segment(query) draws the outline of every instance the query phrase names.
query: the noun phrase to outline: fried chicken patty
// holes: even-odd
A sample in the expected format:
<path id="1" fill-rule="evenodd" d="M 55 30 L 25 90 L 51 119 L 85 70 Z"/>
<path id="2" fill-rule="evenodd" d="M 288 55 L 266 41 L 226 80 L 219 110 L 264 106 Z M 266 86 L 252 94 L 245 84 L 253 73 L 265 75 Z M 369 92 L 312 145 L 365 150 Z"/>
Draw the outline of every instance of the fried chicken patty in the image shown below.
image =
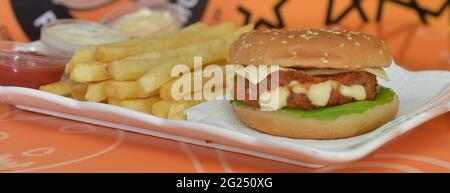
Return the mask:
<path id="1" fill-rule="evenodd" d="M 316 76 L 309 75 L 301 71 L 279 71 L 279 83 L 270 83 L 270 74 L 267 78 L 257 85 L 252 84 L 247 80 L 245 80 L 245 92 L 241 93 L 237 92 L 237 83 L 234 87 L 234 95 L 239 99 L 246 99 L 241 101 L 248 105 L 258 107 L 259 105 L 258 100 L 250 100 L 250 94 L 255 94 L 259 99 L 259 94 L 264 92 L 258 92 L 258 85 L 267 82 L 268 90 L 276 88 L 279 86 L 286 86 L 292 81 L 297 81 L 301 84 L 306 86 L 331 80 L 335 81 L 337 85 L 342 84 L 347 86 L 354 85 L 360 85 L 364 87 L 366 92 L 366 100 L 373 100 L 377 92 L 377 88 L 378 86 L 375 75 L 365 72 L 359 71 L 342 73 L 330 75 L 314 75 Z M 287 107 L 298 109 L 311 109 L 320 107 L 311 103 L 306 94 L 296 94 L 291 90 L 290 94 L 287 100 Z M 356 100 L 351 97 L 341 95 L 337 87 L 333 87 L 328 102 L 325 106 L 333 106 L 353 102 Z"/>

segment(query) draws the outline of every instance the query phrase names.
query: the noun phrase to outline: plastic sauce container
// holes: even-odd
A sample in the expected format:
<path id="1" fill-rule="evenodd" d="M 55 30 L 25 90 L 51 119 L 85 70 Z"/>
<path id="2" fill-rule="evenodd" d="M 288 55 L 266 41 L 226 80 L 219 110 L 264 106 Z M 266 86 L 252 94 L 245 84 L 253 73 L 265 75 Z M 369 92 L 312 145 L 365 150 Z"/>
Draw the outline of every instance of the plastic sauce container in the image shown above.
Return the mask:
<path id="1" fill-rule="evenodd" d="M 60 80 L 64 72 L 64 67 L 68 60 L 69 59 L 56 56 L 50 56 L 46 50 L 39 49 L 38 47 L 28 44 L 5 41 L 0 41 L 0 86 L 16 86 L 34 88 L 38 88 L 39 86 L 55 82 Z"/>
<path id="2" fill-rule="evenodd" d="M 109 26 L 94 22 L 82 20 L 70 19 L 61 19 L 46 25 L 41 28 L 41 38 L 42 43 L 46 45 L 51 51 L 57 54 L 62 56 L 69 57 L 80 47 L 86 45 L 93 45 L 109 43 L 121 41 L 128 39 L 125 35 Z"/>
<path id="3" fill-rule="evenodd" d="M 135 3 L 129 3 L 119 7 L 104 16 L 101 20 L 101 22 L 110 26 L 120 31 L 130 38 L 136 38 L 164 32 L 173 31 L 179 29 L 182 25 L 180 14 L 175 5 L 169 3 L 154 1 L 143 1 Z"/>

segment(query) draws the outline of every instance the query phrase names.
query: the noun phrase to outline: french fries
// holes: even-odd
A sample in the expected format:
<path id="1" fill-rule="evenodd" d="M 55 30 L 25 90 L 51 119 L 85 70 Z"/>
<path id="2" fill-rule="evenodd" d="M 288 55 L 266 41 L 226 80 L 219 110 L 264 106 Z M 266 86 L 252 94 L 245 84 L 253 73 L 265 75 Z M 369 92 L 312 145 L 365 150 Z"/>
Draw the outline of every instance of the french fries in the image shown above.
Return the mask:
<path id="1" fill-rule="evenodd" d="M 153 115 L 163 118 L 168 118 L 168 112 L 171 105 L 175 103 L 175 101 L 170 101 L 162 100 L 153 104 L 152 109 L 152 111 L 151 111 Z"/>
<path id="2" fill-rule="evenodd" d="M 180 58 L 180 61 L 185 60 L 184 62 L 180 63 L 164 63 L 148 72 L 138 80 L 145 93 L 153 92 L 165 83 L 171 80 L 171 72 L 172 68 L 179 64 L 184 64 L 188 65 L 190 69 L 194 68 L 194 64 L 193 57 L 191 56 L 189 57 L 184 57 Z M 245 26 L 244 26 L 233 32 L 222 37 L 220 37 L 222 42 L 218 42 L 215 47 L 211 47 L 208 51 L 202 51 L 197 53 L 196 56 L 201 56 L 203 60 L 202 61 L 202 65 L 208 64 L 214 62 L 222 60 L 226 57 L 229 47 L 234 39 L 243 33 L 252 30 L 254 25 L 250 24 Z"/>
<path id="3" fill-rule="evenodd" d="M 117 99 L 139 99 L 151 97 L 159 95 L 158 91 L 150 93 L 144 93 L 142 89 L 136 81 L 109 81 L 109 84 L 107 88 L 106 87 L 106 92 L 108 97 L 113 97 Z"/>
<path id="4" fill-rule="evenodd" d="M 129 40 L 127 40 L 110 44 L 108 45 L 132 45 L 138 43 L 148 42 L 156 39 L 167 38 L 177 38 L 181 36 L 185 36 L 197 32 L 208 29 L 208 26 L 201 22 L 197 22 L 197 23 L 192 24 L 178 31 L 171 32 L 158 34 L 156 35 L 151 35 L 147 37 L 142 37 Z"/>
<path id="5" fill-rule="evenodd" d="M 150 114 L 152 113 L 152 105 L 161 100 L 160 99 L 159 97 L 152 97 L 150 98 L 144 99 L 126 100 L 118 101 L 115 105 L 126 108 L 142 112 Z"/>
<path id="6" fill-rule="evenodd" d="M 39 87 L 41 90 L 82 101 L 97 102 L 102 102 L 154 115 L 158 117 L 181 120 L 186 120 L 186 109 L 205 101 L 204 89 L 202 85 L 206 85 L 211 78 L 201 78 L 202 86 L 194 85 L 193 77 L 187 82 L 179 77 L 172 77 L 172 69 L 179 64 L 185 64 L 179 74 L 190 73 L 194 67 L 194 57 L 201 57 L 201 68 L 214 63 L 223 64 L 232 41 L 240 35 L 253 29 L 252 24 L 237 28 L 235 24 L 230 22 L 212 26 L 208 26 L 200 22 L 184 28 L 178 31 L 107 44 L 81 47 L 76 51 L 66 67 L 65 72 L 69 74 L 69 79 Z M 174 85 L 177 86 L 180 81 L 191 86 L 191 90 L 176 93 L 172 93 Z M 214 90 L 223 90 L 227 82 L 214 82 Z M 202 96 L 200 101 L 186 98 L 186 100 L 178 100 L 186 96 L 195 96 Z M 224 67 L 221 72 L 225 72 Z"/>
<path id="7" fill-rule="evenodd" d="M 70 96 L 72 90 L 77 86 L 81 84 L 71 80 L 64 80 L 62 81 L 61 81 L 45 85 L 40 87 L 39 90 L 45 91 L 51 93 L 58 95 L 65 96 Z"/>
<path id="8" fill-rule="evenodd" d="M 85 97 L 87 90 L 88 85 L 86 84 L 82 84 L 75 86 L 72 90 L 70 94 L 71 94 L 71 97 L 77 100 L 84 101 L 86 100 Z"/>
<path id="9" fill-rule="evenodd" d="M 104 81 L 102 82 L 91 84 L 87 87 L 87 90 L 85 96 L 86 101 L 95 102 L 101 102 L 108 98 L 107 91 L 107 87 L 109 83 L 109 81 Z"/>
<path id="10" fill-rule="evenodd" d="M 91 62 L 75 64 L 70 74 L 70 79 L 77 82 L 83 83 L 90 82 L 94 82 L 106 80 L 110 79 L 110 76 L 106 69 L 106 68 L 108 64 L 94 61 L 91 61 Z"/>
<path id="11" fill-rule="evenodd" d="M 177 101 L 170 104 L 167 114 L 167 118 L 170 119 L 182 120 L 186 120 L 186 114 L 185 110 L 190 107 L 194 106 L 203 102 L 205 101 L 200 100 L 193 100 L 185 101 L 181 100 L 183 101 Z"/>
<path id="12" fill-rule="evenodd" d="M 101 45 L 96 47 L 96 60 L 103 62 L 109 62 L 120 59 L 130 56 L 138 55 L 143 53 L 165 49 L 174 48 L 194 43 L 203 41 L 215 37 L 219 37 L 225 34 L 230 33 L 236 28 L 235 23 L 229 22 L 216 26 L 211 26 L 209 30 L 195 31 L 191 31 L 184 33 L 179 34 L 178 38 L 168 37 L 164 37 L 145 42 L 137 43 L 130 45 L 123 45 L 111 44 Z"/>
<path id="13" fill-rule="evenodd" d="M 182 97 L 191 95 L 191 98 L 193 98 L 191 94 L 193 93 L 200 92 L 204 89 L 202 85 L 204 85 L 213 77 L 203 77 L 200 85 L 195 85 L 194 79 L 193 75 L 195 74 L 191 73 L 190 74 L 186 74 L 186 76 L 190 76 L 189 79 L 185 79 L 181 77 L 174 79 L 171 80 L 162 85 L 159 89 L 159 94 L 161 99 L 166 100 L 174 100 L 182 98 Z M 172 88 L 177 85 L 175 84 L 178 82 L 184 82 L 181 84 L 190 84 L 190 89 L 191 90 L 187 91 L 180 89 L 180 93 L 176 93 L 172 92 L 172 89 L 179 89 L 177 88 Z M 222 86 L 219 88 L 215 88 L 218 89 L 223 89 L 224 86 L 225 88 L 226 80 L 225 81 L 226 73 L 226 68 L 224 64 L 223 66 L 221 66 L 223 81 L 217 86 Z M 178 94 L 180 95 L 175 95 Z"/>
<path id="14" fill-rule="evenodd" d="M 70 73 L 75 65 L 81 63 L 85 63 L 96 60 L 95 59 L 95 54 L 96 50 L 95 46 L 94 46 L 88 45 L 90 46 L 85 46 L 78 48 L 73 56 L 66 66 L 65 71 L 66 73 Z"/>

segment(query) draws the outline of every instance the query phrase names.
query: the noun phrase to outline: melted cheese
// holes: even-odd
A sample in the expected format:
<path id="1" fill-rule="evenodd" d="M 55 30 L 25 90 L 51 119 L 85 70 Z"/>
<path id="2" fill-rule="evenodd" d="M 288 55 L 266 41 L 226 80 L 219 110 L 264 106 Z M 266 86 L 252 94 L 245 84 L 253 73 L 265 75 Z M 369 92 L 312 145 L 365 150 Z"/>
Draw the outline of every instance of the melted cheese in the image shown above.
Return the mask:
<path id="1" fill-rule="evenodd" d="M 316 84 L 311 85 L 308 90 L 307 95 L 308 99 L 310 100 L 313 105 L 320 106 L 325 106 L 328 102 L 330 98 L 331 90 L 332 92 L 333 82 L 331 81 L 326 81 L 328 82 L 324 82 Z"/>
<path id="2" fill-rule="evenodd" d="M 236 70 L 235 71 L 236 74 L 248 80 L 252 83 L 256 85 L 262 81 L 273 72 L 281 71 L 285 71 L 292 70 L 292 69 L 280 67 L 275 65 L 273 66 L 249 66 L 240 68 Z"/>
<path id="3" fill-rule="evenodd" d="M 275 111 L 280 109 L 286 106 L 287 104 L 287 100 L 290 94 L 290 92 L 288 88 L 284 87 L 277 87 L 276 89 L 269 91 L 267 91 L 261 94 L 258 101 L 261 108 L 261 111 Z"/>
<path id="4" fill-rule="evenodd" d="M 294 81 L 291 81 L 288 85 L 295 94 L 305 94 L 307 91 L 305 87 L 301 85 L 298 81 L 292 80 Z"/>
<path id="5" fill-rule="evenodd" d="M 366 98 L 366 93 L 365 88 L 361 85 L 352 85 L 350 86 L 342 85 L 339 87 L 339 91 L 341 95 L 351 97 L 355 99 L 356 100 L 365 100 Z"/>
<path id="6" fill-rule="evenodd" d="M 248 67 L 240 68 L 234 72 L 236 73 L 236 74 L 245 78 L 254 84 L 257 84 L 263 80 L 272 73 L 278 71 L 278 70 L 283 71 L 293 70 L 294 69 L 280 67 L 276 66 L 271 66 L 265 69 L 268 69 L 266 70 L 257 70 L 260 68 L 257 66 L 255 67 Z M 381 68 L 363 68 L 359 69 L 352 70 L 338 69 L 304 69 L 298 70 L 310 75 L 324 75 L 337 74 L 346 72 L 357 71 L 364 71 L 372 74 L 381 78 L 385 80 L 389 80 L 389 78 L 386 72 Z"/>

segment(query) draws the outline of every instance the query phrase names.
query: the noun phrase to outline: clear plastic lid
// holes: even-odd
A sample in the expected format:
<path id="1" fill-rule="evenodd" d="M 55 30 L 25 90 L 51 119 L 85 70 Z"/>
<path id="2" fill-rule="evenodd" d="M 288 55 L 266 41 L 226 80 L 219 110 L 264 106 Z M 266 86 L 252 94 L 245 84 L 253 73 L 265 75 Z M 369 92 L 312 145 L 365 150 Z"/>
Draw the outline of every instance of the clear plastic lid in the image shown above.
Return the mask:
<path id="1" fill-rule="evenodd" d="M 75 52 L 75 50 L 84 45 L 94 45 L 99 44 L 110 43 L 120 41 L 127 39 L 125 35 L 111 27 L 98 23 L 89 21 L 72 19 L 62 19 L 45 25 L 41 30 L 41 39 L 42 43 L 46 45 L 50 49 L 59 55 L 69 57 Z"/>

